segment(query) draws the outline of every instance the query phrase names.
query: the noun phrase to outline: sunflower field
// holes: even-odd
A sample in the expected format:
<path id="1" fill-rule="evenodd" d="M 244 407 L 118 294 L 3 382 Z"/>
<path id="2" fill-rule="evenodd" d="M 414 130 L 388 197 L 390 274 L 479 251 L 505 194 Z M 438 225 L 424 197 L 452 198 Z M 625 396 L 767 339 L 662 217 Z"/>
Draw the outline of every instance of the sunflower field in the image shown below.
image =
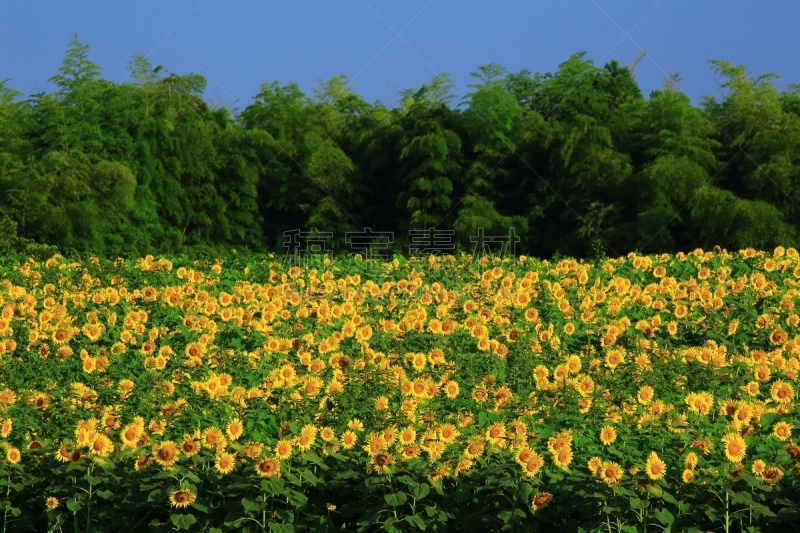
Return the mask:
<path id="1" fill-rule="evenodd" d="M 330 258 L 289 265 L 280 255 L 250 255 L 227 261 L 118 260 L 8 257 L 0 259 L 0 516 L 3 532 L 32 531 L 142 532 L 147 531 L 604 531 L 800 531 L 800 415 L 795 404 L 800 363 L 800 317 L 794 303 L 800 295 L 800 258 L 796 250 L 779 247 L 770 253 L 748 249 L 584 261 L 462 256 L 426 257 L 379 262 Z"/>

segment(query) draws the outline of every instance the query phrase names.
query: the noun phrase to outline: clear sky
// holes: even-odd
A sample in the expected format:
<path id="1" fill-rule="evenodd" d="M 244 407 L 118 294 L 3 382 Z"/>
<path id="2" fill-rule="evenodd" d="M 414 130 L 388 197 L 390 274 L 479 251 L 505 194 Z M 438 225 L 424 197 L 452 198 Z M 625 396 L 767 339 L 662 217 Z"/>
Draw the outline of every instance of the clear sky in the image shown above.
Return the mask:
<path id="1" fill-rule="evenodd" d="M 206 100 L 214 106 L 228 105 L 241 110 L 249 104 L 264 82 L 297 83 L 309 97 L 319 77 L 326 80 L 339 73 L 349 76 L 354 90 L 369 102 L 381 100 L 388 106 L 397 105 L 400 89 L 419 87 L 441 72 L 451 74 L 459 97 L 469 91 L 470 75 L 479 65 L 496 62 L 510 71 L 552 72 L 573 53 L 583 51 L 599 66 L 614 58 L 627 65 L 641 48 L 648 52 L 636 68 L 636 78 L 645 96 L 662 85 L 665 73 L 679 71 L 684 79 L 680 87 L 697 103 L 702 94 L 720 95 L 719 83 L 707 60 L 719 58 L 746 65 L 755 76 L 770 71 L 780 76 L 775 85 L 782 89 L 800 81 L 800 2 L 796 0 L 731 1 L 709 0 L 283 0 L 0 0 L 0 80 L 10 78 L 9 85 L 27 94 L 55 90 L 48 79 L 56 73 L 73 32 L 91 46 L 90 58 L 101 67 L 104 78 L 120 83 L 127 77 L 126 63 L 139 51 L 148 56 L 152 63 L 181 74 L 196 72 L 207 78 Z"/>

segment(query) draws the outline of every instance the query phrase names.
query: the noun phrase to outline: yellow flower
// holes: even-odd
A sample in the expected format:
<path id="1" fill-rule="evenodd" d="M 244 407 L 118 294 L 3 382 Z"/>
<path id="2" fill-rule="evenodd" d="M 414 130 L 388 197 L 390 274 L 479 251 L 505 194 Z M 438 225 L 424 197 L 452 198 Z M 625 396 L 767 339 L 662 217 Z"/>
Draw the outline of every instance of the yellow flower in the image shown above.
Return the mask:
<path id="1" fill-rule="evenodd" d="M 174 507 L 179 508 L 183 508 L 187 507 L 192 504 L 196 500 L 196 496 L 191 490 L 187 489 L 182 489 L 177 491 L 173 491 L 170 495 L 170 504 Z"/>
<path id="2" fill-rule="evenodd" d="M 784 441 L 788 440 L 790 438 L 793 424 L 781 421 L 776 423 L 773 429 L 773 435 L 777 437 L 779 440 Z"/>
<path id="3" fill-rule="evenodd" d="M 242 435 L 243 431 L 243 426 L 241 420 L 237 417 L 232 420 L 228 424 L 226 429 L 226 433 L 230 440 L 235 441 Z"/>
<path id="4" fill-rule="evenodd" d="M 506 443 L 505 437 L 506 435 L 506 430 L 504 426 L 500 421 L 491 425 L 486 431 L 486 439 L 490 444 L 502 447 L 505 447 Z"/>
<path id="5" fill-rule="evenodd" d="M 18 448 L 8 446 L 6 450 L 6 459 L 9 463 L 14 464 L 18 464 L 21 459 L 21 454 Z"/>
<path id="6" fill-rule="evenodd" d="M 606 426 L 601 429 L 600 436 L 601 442 L 605 445 L 609 445 L 615 441 L 617 437 L 615 429 L 611 426 Z"/>
<path id="7" fill-rule="evenodd" d="M 348 422 L 348 427 L 350 430 L 359 431 L 363 431 L 364 427 L 363 422 L 359 419 L 358 418 L 354 418 Z"/>
<path id="8" fill-rule="evenodd" d="M 554 455 L 554 463 L 559 467 L 566 470 L 571 462 L 573 458 L 573 452 L 570 446 L 562 446 Z"/>
<path id="9" fill-rule="evenodd" d="M 374 406 L 375 410 L 384 410 L 388 408 L 389 401 L 387 397 L 385 396 L 379 396 L 376 400 Z"/>
<path id="10" fill-rule="evenodd" d="M 683 482 L 687 484 L 691 483 L 694 479 L 694 472 L 690 469 L 685 469 L 682 474 L 682 478 Z"/>
<path id="11" fill-rule="evenodd" d="M 172 466 L 177 461 L 178 457 L 178 453 L 176 445 L 173 441 L 166 441 L 157 446 L 154 446 L 152 452 L 154 458 L 159 465 L 166 467 Z"/>
<path id="12" fill-rule="evenodd" d="M 773 400 L 779 403 L 787 403 L 791 402 L 794 396 L 794 391 L 792 385 L 781 380 L 776 380 L 773 384 L 770 392 Z"/>
<path id="13" fill-rule="evenodd" d="M 114 451 L 114 446 L 110 439 L 104 434 L 96 434 L 94 439 L 91 445 L 91 454 L 101 457 L 105 457 Z"/>
<path id="14" fill-rule="evenodd" d="M 274 448 L 275 454 L 280 460 L 285 460 L 291 457 L 292 453 L 292 445 L 291 441 L 284 439 L 280 439 L 277 443 Z"/>
<path id="15" fill-rule="evenodd" d="M 758 478 L 762 478 L 765 471 L 767 467 L 765 461 L 760 459 L 756 459 L 753 463 L 751 467 L 751 472 Z"/>
<path id="16" fill-rule="evenodd" d="M 226 444 L 226 440 L 221 430 L 213 426 L 211 426 L 203 431 L 201 440 L 204 447 L 208 449 L 215 449 Z"/>
<path id="17" fill-rule="evenodd" d="M 280 475 L 280 462 L 276 459 L 269 458 L 262 461 L 256 465 L 256 471 L 260 477 L 275 477 Z"/>
<path id="18" fill-rule="evenodd" d="M 737 463 L 741 462 L 746 453 L 746 443 L 740 434 L 731 432 L 723 436 L 722 441 L 725 446 L 724 453 L 726 457 L 730 462 Z"/>
<path id="19" fill-rule="evenodd" d="M 358 438 L 357 434 L 351 430 L 347 430 L 342 436 L 342 446 L 346 449 L 352 449 L 356 445 Z"/>
<path id="20" fill-rule="evenodd" d="M 215 462 L 215 469 L 220 473 L 224 475 L 229 473 L 233 471 L 235 467 L 235 460 L 234 455 L 226 452 L 217 455 Z"/>
<path id="21" fill-rule="evenodd" d="M 600 476 L 606 485 L 615 485 L 619 483 L 623 475 L 623 469 L 617 462 L 605 461 L 600 468 Z"/>
<path id="22" fill-rule="evenodd" d="M 664 477 L 666 470 L 666 463 L 657 456 L 656 452 L 651 452 L 647 460 L 645 470 L 648 477 L 653 480 L 658 480 Z"/>
<path id="23" fill-rule="evenodd" d="M 53 510 L 57 508 L 59 504 L 59 503 L 58 499 L 52 496 L 51 496 L 46 499 L 46 506 L 49 510 Z"/>
<path id="24" fill-rule="evenodd" d="M 694 452 L 690 452 L 686 455 L 685 462 L 685 468 L 691 470 L 695 468 L 697 464 L 698 460 L 698 455 Z"/>
<path id="25" fill-rule="evenodd" d="M 645 405 L 649 404 L 653 400 L 654 396 L 654 391 L 653 387 L 647 385 L 640 388 L 637 396 L 637 400 L 640 404 Z"/>
<path id="26" fill-rule="evenodd" d="M 454 381 L 448 381 L 445 386 L 445 393 L 448 399 L 454 399 L 458 396 L 459 392 L 459 384 Z"/>
<path id="27" fill-rule="evenodd" d="M 387 453 L 380 453 L 371 457 L 369 467 L 370 471 L 379 474 L 389 474 L 391 471 L 391 466 L 394 462 L 392 455 Z M 333 509 L 335 509 L 334 505 Z"/>

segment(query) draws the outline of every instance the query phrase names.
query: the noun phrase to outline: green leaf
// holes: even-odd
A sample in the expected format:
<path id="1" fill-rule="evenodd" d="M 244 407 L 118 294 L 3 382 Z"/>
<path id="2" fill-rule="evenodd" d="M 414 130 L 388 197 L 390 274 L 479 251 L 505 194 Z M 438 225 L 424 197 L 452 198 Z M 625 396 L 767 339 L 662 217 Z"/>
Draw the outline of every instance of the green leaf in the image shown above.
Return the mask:
<path id="1" fill-rule="evenodd" d="M 261 485 L 262 490 L 267 493 L 273 495 L 282 495 L 285 490 L 285 482 L 280 478 L 273 477 L 268 479 L 262 480 Z"/>
<path id="2" fill-rule="evenodd" d="M 649 501 L 645 500 L 642 500 L 637 497 L 630 497 L 629 502 L 631 509 L 644 509 L 649 507 Z"/>
<path id="3" fill-rule="evenodd" d="M 195 517 L 190 514 L 171 514 L 170 518 L 173 524 L 179 529 L 189 529 L 189 527 L 197 522 Z"/>
<path id="4" fill-rule="evenodd" d="M 405 517 L 405 520 L 410 524 L 422 530 L 426 530 L 426 525 L 423 519 L 419 515 L 416 514 Z"/>
<path id="5" fill-rule="evenodd" d="M 242 504 L 243 508 L 247 511 L 254 511 L 259 510 L 263 506 L 256 502 L 252 501 L 246 498 L 242 498 Z"/>
<path id="6" fill-rule="evenodd" d="M 224 518 L 224 525 L 229 526 L 238 527 L 238 526 L 242 519 L 242 516 L 240 512 L 235 510 L 232 510 L 227 513 Z"/>
<path id="7" fill-rule="evenodd" d="M 269 527 L 272 532 L 277 533 L 294 533 L 294 526 L 291 524 L 282 524 L 274 522 L 269 522 Z"/>
<path id="8" fill-rule="evenodd" d="M 671 525 L 674 521 L 674 517 L 671 512 L 664 508 L 654 511 L 655 516 L 663 525 Z"/>
<path id="9" fill-rule="evenodd" d="M 430 486 L 426 483 L 422 483 L 417 485 L 411 489 L 412 494 L 416 500 L 420 500 L 426 497 L 430 492 Z"/>
<path id="10" fill-rule="evenodd" d="M 662 492 L 662 499 L 665 501 L 674 505 L 679 505 L 679 502 L 670 494 L 666 492 Z"/>
<path id="11" fill-rule="evenodd" d="M 405 493 L 399 492 L 400 493 L 389 494 L 385 494 L 384 498 L 388 505 L 395 507 L 402 505 L 407 502 L 407 497 Z"/>
<path id="12" fill-rule="evenodd" d="M 302 493 L 292 489 L 288 489 L 284 492 L 292 505 L 298 508 L 304 506 L 308 502 L 308 498 Z"/>
<path id="13" fill-rule="evenodd" d="M 394 516 L 387 518 L 383 525 L 384 530 L 390 533 L 398 533 L 402 531 L 393 525 L 398 521 Z"/>
<path id="14" fill-rule="evenodd" d="M 99 490 L 95 493 L 100 497 L 107 500 L 113 498 L 114 494 L 114 493 L 109 490 L 105 489 L 101 490 Z"/>
<path id="15" fill-rule="evenodd" d="M 66 504 L 68 509 L 74 513 L 78 512 L 79 511 L 83 508 L 83 504 L 79 501 L 75 500 L 68 500 L 67 504 Z"/>
<path id="16" fill-rule="evenodd" d="M 533 487 L 530 483 L 526 483 L 522 482 L 519 486 L 520 495 L 522 499 L 527 501 L 529 499 L 530 495 L 533 491 Z"/>

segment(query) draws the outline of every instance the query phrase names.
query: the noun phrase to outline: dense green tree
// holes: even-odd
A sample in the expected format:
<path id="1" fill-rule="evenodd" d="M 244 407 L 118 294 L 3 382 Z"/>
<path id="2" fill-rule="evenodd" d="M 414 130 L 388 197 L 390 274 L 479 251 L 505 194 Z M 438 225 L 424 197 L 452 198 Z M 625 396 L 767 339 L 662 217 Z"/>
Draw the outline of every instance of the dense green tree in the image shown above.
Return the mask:
<path id="1" fill-rule="evenodd" d="M 208 106 L 203 97 L 207 82 L 201 75 L 168 73 L 139 53 L 128 62 L 129 79 L 119 84 L 106 81 L 89 57 L 89 48 L 74 35 L 53 81 L 56 91 L 25 96 L 0 81 L 0 246 L 39 241 L 61 249 L 112 256 L 139 256 L 149 253 L 216 255 L 230 248 L 283 251 L 284 231 L 316 229 L 335 234 L 330 243 L 335 252 L 348 251 L 344 234 L 365 229 L 395 232 L 394 252 L 407 253 L 408 229 L 454 229 L 462 246 L 470 252 L 480 231 L 486 237 L 503 235 L 512 228 L 521 239 L 516 252 L 548 257 L 555 253 L 583 257 L 603 246 L 610 256 L 637 249 L 651 254 L 719 245 L 726 248 L 797 246 L 800 218 L 800 84 L 779 93 L 770 74 L 754 77 L 742 66 L 714 60 L 711 67 L 724 78 L 723 95 L 692 106 L 673 75 L 645 100 L 630 72 L 615 61 L 597 67 L 582 54 L 574 54 L 553 73 L 509 72 L 495 63 L 478 67 L 467 95 L 453 108 L 453 82 L 444 73 L 418 88 L 405 89 L 396 108 L 364 102 L 344 76 L 333 76 L 307 96 L 294 84 L 264 83 L 253 103 L 240 113 Z"/>

